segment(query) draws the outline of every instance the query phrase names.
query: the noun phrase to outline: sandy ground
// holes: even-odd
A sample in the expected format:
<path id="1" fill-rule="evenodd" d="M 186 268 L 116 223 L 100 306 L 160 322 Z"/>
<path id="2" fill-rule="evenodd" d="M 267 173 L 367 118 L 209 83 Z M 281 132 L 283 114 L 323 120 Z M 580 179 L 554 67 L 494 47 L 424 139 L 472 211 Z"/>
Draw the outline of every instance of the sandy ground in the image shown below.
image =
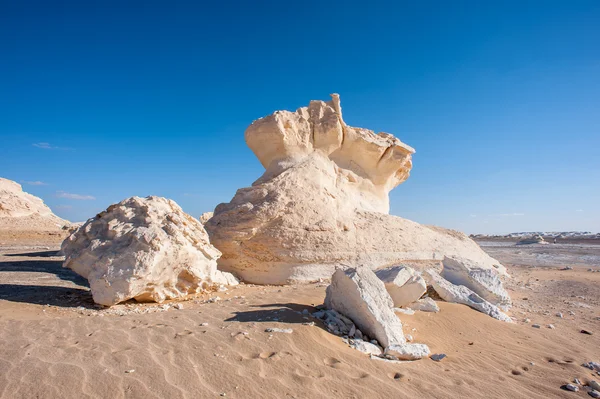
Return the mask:
<path id="1" fill-rule="evenodd" d="M 280 287 L 242 285 L 229 291 L 210 293 L 182 302 L 183 310 L 154 304 L 124 304 L 105 310 L 93 304 L 86 282 L 61 266 L 56 237 L 43 240 L 35 237 L 28 241 L 0 241 L 0 398 L 206 398 L 215 397 L 248 398 L 388 398 L 392 397 L 471 398 L 545 398 L 552 397 L 589 398 L 583 387 L 579 393 L 567 392 L 560 387 L 578 377 L 583 383 L 600 377 L 580 365 L 585 362 L 600 360 L 600 273 L 588 272 L 588 268 L 599 270 L 600 246 L 529 248 L 490 244 L 483 247 L 507 266 L 513 277 L 506 283 L 515 305 L 510 314 L 517 319 L 514 324 L 500 322 L 464 306 L 440 302 L 441 312 L 400 315 L 406 332 L 414 336 L 416 342 L 427 343 L 433 352 L 449 355 L 439 363 L 429 359 L 397 363 L 374 360 L 346 346 L 340 337 L 328 333 L 318 321 L 300 313 L 324 302 L 325 284 Z M 292 334 L 264 332 L 267 327 L 293 328 Z M 559 270 L 570 265 L 574 270 Z M 583 328 L 593 335 L 580 333 Z"/>

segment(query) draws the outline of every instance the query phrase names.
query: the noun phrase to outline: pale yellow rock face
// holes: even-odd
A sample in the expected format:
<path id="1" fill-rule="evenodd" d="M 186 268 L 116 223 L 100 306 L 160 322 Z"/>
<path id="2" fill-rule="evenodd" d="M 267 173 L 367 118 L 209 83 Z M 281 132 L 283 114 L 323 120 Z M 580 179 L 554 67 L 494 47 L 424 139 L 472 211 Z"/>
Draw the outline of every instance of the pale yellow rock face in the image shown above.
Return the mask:
<path id="1" fill-rule="evenodd" d="M 63 226 L 71 223 L 54 215 L 50 208 L 40 198 L 23 191 L 21 185 L 8 179 L 0 178 L 0 229 L 21 230 L 27 230 L 60 231 Z"/>
<path id="2" fill-rule="evenodd" d="M 469 259 L 482 268 L 496 268 L 504 274 L 504 268 L 464 234 L 436 227 L 424 226 L 389 214 L 389 191 L 408 178 L 412 164 L 413 149 L 390 134 L 347 126 L 343 121 L 338 95 L 332 95 L 332 102 L 311 101 L 310 105 L 294 112 L 280 111 L 254 122 L 245 132 L 246 141 L 267 171 L 250 187 L 239 189 L 230 203 L 217 205 L 213 216 L 205 225 L 213 245 L 224 254 L 218 261 L 220 269 L 234 273 L 248 282 L 263 284 L 284 284 L 292 282 L 308 282 L 330 277 L 337 266 L 367 266 L 373 269 L 388 267 L 404 261 L 441 260 L 446 256 L 458 256 Z"/>

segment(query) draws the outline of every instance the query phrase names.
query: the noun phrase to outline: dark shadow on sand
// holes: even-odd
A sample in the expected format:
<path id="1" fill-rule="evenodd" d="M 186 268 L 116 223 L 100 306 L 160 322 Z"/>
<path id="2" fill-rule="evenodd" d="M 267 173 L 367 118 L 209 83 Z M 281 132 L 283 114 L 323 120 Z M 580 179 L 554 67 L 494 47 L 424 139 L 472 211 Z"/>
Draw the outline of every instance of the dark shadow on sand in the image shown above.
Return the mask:
<path id="1" fill-rule="evenodd" d="M 58 260 L 26 260 L 24 261 L 18 261 L 0 262 L 0 273 L 5 272 L 23 272 L 50 273 L 55 275 L 62 280 L 69 281 L 81 286 L 89 287 L 88 281 L 71 270 L 62 267 L 62 261 Z"/>
<path id="2" fill-rule="evenodd" d="M 310 316 L 310 314 L 317 311 L 316 307 L 294 303 L 278 303 L 276 304 L 268 304 L 252 306 L 256 308 L 260 308 L 260 310 L 256 310 L 235 312 L 233 317 L 227 319 L 224 321 L 247 322 L 259 322 L 272 323 L 274 322 L 300 324 L 313 321 L 316 323 L 321 321 Z M 309 310 L 309 315 L 303 314 L 301 312 L 305 309 Z"/>
<path id="3" fill-rule="evenodd" d="M 52 250 L 50 251 L 41 251 L 25 253 L 9 254 L 5 254 L 2 256 L 13 257 L 18 257 L 16 256 L 23 257 L 55 257 L 60 256 L 58 250 Z"/>
<path id="4" fill-rule="evenodd" d="M 93 301 L 91 291 L 86 289 L 51 286 L 23 285 L 8 284 L 0 284 L 0 300 L 5 300 L 13 302 L 17 302 L 44 305 L 49 305 L 72 308 L 82 306 L 86 308 L 92 308 L 96 310 L 97 306 Z"/>

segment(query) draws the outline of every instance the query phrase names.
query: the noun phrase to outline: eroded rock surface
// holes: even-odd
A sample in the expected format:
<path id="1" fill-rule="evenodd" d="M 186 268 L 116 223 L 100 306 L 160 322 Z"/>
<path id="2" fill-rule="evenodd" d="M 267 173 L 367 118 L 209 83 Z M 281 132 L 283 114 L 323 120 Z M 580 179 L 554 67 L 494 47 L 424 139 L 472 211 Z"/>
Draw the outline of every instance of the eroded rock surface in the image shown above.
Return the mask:
<path id="1" fill-rule="evenodd" d="M 5 229 L 25 231 L 61 231 L 64 226 L 69 226 L 70 222 L 60 218 L 54 214 L 48 206 L 44 204 L 43 200 L 35 196 L 23 191 L 22 186 L 15 182 L 4 178 L 0 178 L 0 229 Z"/>
<path id="2" fill-rule="evenodd" d="M 500 310 L 497 306 L 489 302 L 470 289 L 462 285 L 455 285 L 451 283 L 434 271 L 430 270 L 425 273 L 428 282 L 442 299 L 448 302 L 463 304 L 499 320 L 507 322 L 512 322 L 511 318 Z"/>
<path id="3" fill-rule="evenodd" d="M 377 277 L 382 280 L 396 307 L 400 307 L 408 305 L 418 300 L 427 291 L 427 286 L 425 281 L 420 274 L 410 267 L 396 266 L 391 268 L 383 269 L 376 271 Z"/>
<path id="4" fill-rule="evenodd" d="M 509 295 L 503 286 L 498 271 L 494 269 L 481 268 L 478 264 L 468 259 L 444 257 L 443 264 L 442 276 L 454 285 L 462 285 L 470 289 L 487 301 L 499 307 L 504 310 L 508 310 L 511 306 L 511 300 Z"/>
<path id="5" fill-rule="evenodd" d="M 280 284 L 315 281 L 321 278 L 329 278 L 338 265 L 360 266 L 367 265 L 374 270 L 404 262 L 442 260 L 446 255 L 470 259 L 482 268 L 496 268 L 503 274 L 506 270 L 464 234 L 441 228 L 423 225 L 389 214 L 389 191 L 408 178 L 412 164 L 413 149 L 388 133 L 375 133 L 370 130 L 348 126 L 343 120 L 339 97 L 333 94 L 331 102 L 311 101 L 309 105 L 294 112 L 280 111 L 256 121 L 245 131 L 246 142 L 267 170 L 251 187 L 239 189 L 230 203 L 217 205 L 213 216 L 205 225 L 213 244 L 224 254 L 219 260 L 219 268 L 233 273 L 248 282 L 262 284 Z"/>
<path id="6" fill-rule="evenodd" d="M 358 268 L 344 270 L 338 269 L 332 277 L 331 285 L 326 290 L 325 306 L 329 309 L 333 309 L 352 320 L 362 333 L 376 339 L 384 348 L 392 344 L 402 344 L 406 342 L 402 329 L 402 323 L 392 310 L 393 302 L 382 283 L 372 271 L 366 268 Z"/>
<path id="7" fill-rule="evenodd" d="M 66 257 L 63 265 L 88 279 L 95 302 L 109 306 L 133 298 L 139 301 L 162 301 L 200 292 L 216 284 L 236 285 L 237 281 L 231 274 L 217 271 L 217 262 L 220 252 L 210 244 L 208 236 L 200 222 L 186 213 L 173 201 L 165 198 L 152 196 L 146 198 L 132 197 L 110 207 L 90 220 L 64 241 L 61 250 Z"/>

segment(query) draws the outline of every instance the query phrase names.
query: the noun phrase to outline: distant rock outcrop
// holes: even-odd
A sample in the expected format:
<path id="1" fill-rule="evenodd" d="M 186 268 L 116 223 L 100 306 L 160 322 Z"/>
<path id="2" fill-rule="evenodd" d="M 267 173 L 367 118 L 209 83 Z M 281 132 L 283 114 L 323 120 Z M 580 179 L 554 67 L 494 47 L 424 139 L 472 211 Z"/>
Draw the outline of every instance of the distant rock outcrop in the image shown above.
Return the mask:
<path id="1" fill-rule="evenodd" d="M 132 197 L 112 206 L 88 221 L 64 241 L 61 249 L 65 256 L 64 266 L 88 279 L 95 303 L 110 306 L 132 298 L 142 302 L 153 301 L 160 302 L 204 291 L 217 284 L 235 285 L 237 281 L 232 275 L 217 270 L 217 260 L 221 253 L 211 245 L 202 224 L 196 219 L 185 213 L 174 201 L 164 198 L 151 196 L 146 198 Z"/>
<path id="2" fill-rule="evenodd" d="M 205 225 L 212 242 L 223 254 L 218 263 L 221 269 L 232 272 L 248 282 L 263 284 L 283 284 L 293 282 L 307 282 L 330 277 L 338 265 L 357 267 L 363 265 L 377 269 L 414 261 L 442 260 L 445 256 L 469 259 L 481 269 L 495 269 L 505 275 L 505 268 L 483 251 L 477 244 L 462 233 L 433 226 L 426 226 L 389 214 L 388 192 L 408 178 L 412 165 L 413 149 L 392 135 L 349 126 L 344 122 L 338 96 L 333 94 L 331 102 L 311 101 L 309 105 L 294 112 L 280 111 L 256 121 L 245 131 L 246 142 L 267 170 L 251 187 L 239 189 L 230 203 L 217 205 L 214 215 Z"/>
<path id="3" fill-rule="evenodd" d="M 539 244 L 548 244 L 548 242 L 540 235 L 534 235 L 529 237 L 522 239 L 516 243 L 516 245 L 520 245 Z"/>
<path id="4" fill-rule="evenodd" d="M 0 178 L 0 230 L 27 231 L 61 231 L 64 226 L 70 226 L 69 222 L 54 215 L 50 208 L 39 198 L 23 191 L 21 185 L 8 179 Z"/>

